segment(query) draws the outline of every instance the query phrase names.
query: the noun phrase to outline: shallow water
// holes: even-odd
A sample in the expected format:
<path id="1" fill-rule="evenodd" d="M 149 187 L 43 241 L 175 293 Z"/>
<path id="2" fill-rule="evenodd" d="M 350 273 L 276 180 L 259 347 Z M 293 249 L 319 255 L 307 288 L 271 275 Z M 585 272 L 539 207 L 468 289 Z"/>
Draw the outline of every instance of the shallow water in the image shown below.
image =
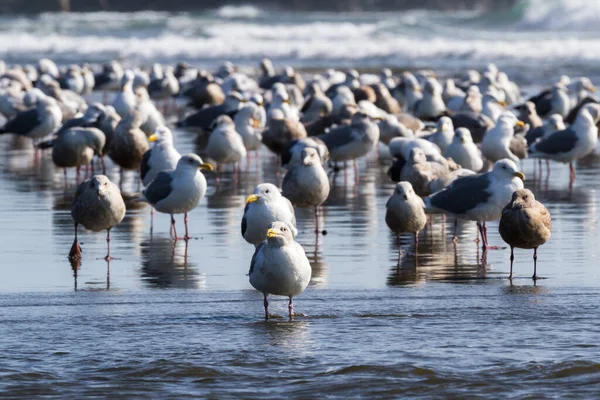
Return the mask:
<path id="1" fill-rule="evenodd" d="M 371 155 L 359 165 L 359 181 L 356 185 L 351 168 L 332 177 L 332 194 L 324 206 L 320 225 L 329 233 L 315 241 L 313 210 L 297 210 L 299 241 L 304 247 L 314 268 L 311 284 L 295 301 L 295 310 L 303 315 L 290 322 L 284 319 L 263 322 L 262 295 L 251 288 L 246 277 L 253 249 L 239 234 L 244 200 L 258 182 L 279 182 L 272 168 L 276 159 L 265 151 L 248 168 L 244 165 L 236 183 L 231 172 L 223 173 L 218 188 L 210 174 L 208 196 L 190 215 L 191 242 L 172 242 L 169 238 L 167 216 L 156 214 L 151 230 L 149 207 L 130 200 L 124 222 L 112 231 L 112 254 L 121 259 L 105 263 L 105 234 L 80 231 L 84 262 L 74 270 L 66 258 L 74 234 L 69 206 L 75 189 L 73 170 L 65 189 L 61 171 L 55 169 L 47 153 L 36 164 L 28 142 L 0 136 L 0 240 L 3 258 L 0 292 L 0 394 L 20 398 L 36 395 L 63 397 L 99 396 L 172 398 L 233 395 L 248 397 L 365 396 L 490 396 L 522 397 L 595 396 L 600 379 L 598 310 L 600 290 L 598 238 L 600 156 L 579 162 L 575 187 L 568 189 L 568 167 L 553 164 L 549 181 L 533 175 L 533 160 L 524 161 L 527 184 L 553 215 L 553 236 L 539 251 L 538 272 L 544 278 L 533 284 L 531 251 L 516 251 L 514 283 L 507 281 L 509 250 L 479 252 L 474 222 L 459 223 L 460 243 L 452 245 L 452 221 L 436 217 L 432 226 L 420 234 L 418 257 L 414 255 L 413 238 L 401 237 L 401 265 L 396 267 L 397 245 L 384 223 L 385 203 L 394 186 L 386 177 L 387 161 Z M 176 131 L 175 142 L 182 153 L 202 150 L 193 133 Z M 137 181 L 132 173 L 125 176 L 124 194 L 134 200 Z M 286 298 L 274 298 L 271 304 L 273 313 L 286 315 Z M 491 244 L 502 245 L 495 222 L 489 228 Z M 118 171 L 112 167 L 109 176 L 118 182 Z"/>

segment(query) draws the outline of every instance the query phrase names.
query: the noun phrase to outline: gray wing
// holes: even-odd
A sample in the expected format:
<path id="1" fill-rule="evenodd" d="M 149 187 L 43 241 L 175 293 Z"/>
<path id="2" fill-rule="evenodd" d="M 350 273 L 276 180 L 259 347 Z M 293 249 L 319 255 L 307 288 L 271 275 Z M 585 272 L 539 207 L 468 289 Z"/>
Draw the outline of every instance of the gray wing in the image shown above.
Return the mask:
<path id="1" fill-rule="evenodd" d="M 169 172 L 161 171 L 156 177 L 148 186 L 143 192 L 143 193 L 146 198 L 150 203 L 155 204 L 169 196 L 172 190 L 171 183 L 173 179 Z"/>
<path id="2" fill-rule="evenodd" d="M 571 150 L 575 147 L 578 139 L 576 132 L 570 128 L 564 129 L 566 130 L 556 132 L 546 138 L 544 138 L 534 144 L 534 151 L 549 154 L 556 154 L 569 152 Z"/>
<path id="3" fill-rule="evenodd" d="M 525 135 L 525 139 L 527 140 L 528 145 L 529 145 L 533 144 L 536 140 L 544 135 L 544 128 L 542 127 L 536 127 L 538 128 L 533 128 L 529 130 L 528 131 Z"/>
<path id="4" fill-rule="evenodd" d="M 249 272 L 248 274 L 252 273 L 254 270 L 255 265 L 257 256 L 261 250 L 264 245 L 265 247 L 265 242 L 261 242 L 256 248 L 251 260 Z"/>
<path id="5" fill-rule="evenodd" d="M 180 127 L 199 127 L 205 130 L 209 129 L 213 121 L 217 119 L 221 115 L 225 114 L 225 105 L 221 104 L 222 105 L 208 107 L 204 108 L 189 116 L 182 121 L 180 121 L 176 124 Z"/>
<path id="6" fill-rule="evenodd" d="M 488 200 L 491 195 L 487 190 L 491 183 L 488 174 L 481 174 L 483 175 L 468 176 L 457 179 L 447 188 L 431 196 L 430 200 L 430 204 L 439 209 L 458 215 L 463 214 Z"/>
<path id="7" fill-rule="evenodd" d="M 330 130 L 328 133 L 319 137 L 325 144 L 330 151 L 335 148 L 338 148 L 350 143 L 354 140 L 352 133 L 352 127 L 349 125 L 346 126 L 338 127 Z"/>
<path id="8" fill-rule="evenodd" d="M 149 160 L 151 156 L 152 149 L 148 149 L 144 154 L 142 160 L 140 164 L 140 175 L 142 182 L 151 168 L 149 164 Z"/>
<path id="9" fill-rule="evenodd" d="M 292 221 L 291 221 L 295 229 L 297 227 L 295 213 L 294 208 L 291 202 L 288 198 L 284 197 L 283 198 L 287 205 L 292 215 Z"/>
<path id="10" fill-rule="evenodd" d="M 293 167 L 288 170 L 283 179 L 282 184 L 282 192 L 283 196 L 287 198 L 286 193 L 290 191 L 289 187 L 294 187 L 296 180 L 297 182 L 297 177 L 298 169 L 295 167 Z"/>
<path id="11" fill-rule="evenodd" d="M 25 111 L 18 114 L 13 118 L 6 122 L 3 128 L 0 129 L 0 133 L 12 133 L 22 135 L 26 135 L 34 129 L 39 123 L 40 113 L 35 109 L 31 109 L 26 111 Z"/>

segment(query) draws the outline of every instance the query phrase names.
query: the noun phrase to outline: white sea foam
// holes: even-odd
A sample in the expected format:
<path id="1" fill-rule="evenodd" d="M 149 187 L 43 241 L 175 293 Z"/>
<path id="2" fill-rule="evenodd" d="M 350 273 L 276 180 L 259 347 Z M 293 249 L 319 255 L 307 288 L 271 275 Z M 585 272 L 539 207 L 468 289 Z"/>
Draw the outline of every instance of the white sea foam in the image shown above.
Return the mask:
<path id="1" fill-rule="evenodd" d="M 254 6 L 248 5 L 236 6 L 230 5 L 220 7 L 216 12 L 216 15 L 220 17 L 227 18 L 255 18 L 261 15 L 261 10 Z"/>
<path id="2" fill-rule="evenodd" d="M 600 1 L 594 0 L 526 0 L 524 3 L 524 14 L 517 27 L 523 28 L 539 30 L 560 31 L 564 30 L 573 31 L 600 31 Z"/>

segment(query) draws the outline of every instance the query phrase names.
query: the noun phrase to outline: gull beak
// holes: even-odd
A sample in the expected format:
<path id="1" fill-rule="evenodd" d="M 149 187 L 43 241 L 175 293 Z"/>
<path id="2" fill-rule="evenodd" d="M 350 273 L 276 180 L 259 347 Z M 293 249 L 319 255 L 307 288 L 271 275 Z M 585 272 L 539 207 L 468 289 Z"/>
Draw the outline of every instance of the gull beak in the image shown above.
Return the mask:
<path id="1" fill-rule="evenodd" d="M 463 137 L 461 137 L 461 141 L 462 143 L 466 143 L 466 139 Z"/>
<path id="2" fill-rule="evenodd" d="M 525 125 L 525 123 L 523 121 L 519 120 L 516 122 L 516 126 L 520 127 L 524 127 Z"/>
<path id="3" fill-rule="evenodd" d="M 158 139 L 158 135 L 155 133 L 153 134 L 149 137 L 148 138 L 148 142 L 150 142 L 150 143 L 154 142 Z"/>
<path id="4" fill-rule="evenodd" d="M 592 92 L 596 92 L 596 88 L 593 86 L 589 87 L 588 90 Z"/>
<path id="5" fill-rule="evenodd" d="M 284 103 L 290 104 L 290 100 L 288 99 L 283 100 Z"/>
<path id="6" fill-rule="evenodd" d="M 262 107 L 263 106 L 263 102 L 261 101 L 256 103 L 257 105 Z"/>
<path id="7" fill-rule="evenodd" d="M 267 233 L 267 237 L 270 238 L 276 237 L 279 234 L 273 229 L 268 229 Z"/>
<path id="8" fill-rule="evenodd" d="M 260 198 L 257 195 L 253 194 L 247 197 L 246 201 L 247 205 L 249 203 L 255 202 Z"/>
<path id="9" fill-rule="evenodd" d="M 518 171 L 514 173 L 513 172 L 513 176 L 517 177 L 523 181 L 525 181 L 525 176 L 522 172 Z"/>
<path id="10" fill-rule="evenodd" d="M 497 103 L 503 107 L 506 107 L 507 106 L 506 102 L 502 101 L 498 101 Z"/>
<path id="11" fill-rule="evenodd" d="M 213 171 L 213 166 L 211 164 L 207 163 L 202 163 L 199 168 L 200 170 L 205 169 L 203 170 Z"/>

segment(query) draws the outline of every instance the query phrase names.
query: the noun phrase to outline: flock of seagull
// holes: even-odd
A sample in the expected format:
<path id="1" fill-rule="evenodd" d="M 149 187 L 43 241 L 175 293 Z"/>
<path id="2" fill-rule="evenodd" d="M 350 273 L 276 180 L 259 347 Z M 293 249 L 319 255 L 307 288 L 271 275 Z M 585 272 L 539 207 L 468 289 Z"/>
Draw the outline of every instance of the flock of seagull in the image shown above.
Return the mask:
<path id="1" fill-rule="evenodd" d="M 278 156 L 274 171 L 286 170 L 281 187 L 268 183 L 259 184 L 248 198 L 241 223 L 242 237 L 255 247 L 248 274 L 251 285 L 264 294 L 265 319 L 269 319 L 267 295 L 289 296 L 289 318 L 293 318 L 293 297 L 306 290 L 312 270 L 302 247 L 298 243 L 294 207 L 314 207 L 316 225 L 315 234 L 319 236 L 318 211 L 330 194 L 328 169 L 339 170 L 352 162 L 358 184 L 357 160 L 373 152 L 382 160 L 391 156 L 388 176 L 398 184 L 387 202 L 385 220 L 393 234 L 413 233 L 418 252 L 418 234 L 435 214 L 476 222 L 484 251 L 495 248 L 488 243 L 486 222 L 498 220 L 500 236 L 511 247 L 511 279 L 514 248 L 534 249 L 534 280 L 536 276 L 537 249 L 551 237 L 551 218 L 547 209 L 523 185 L 522 158 L 530 157 L 570 164 L 570 186 L 575 180 L 574 162 L 593 152 L 597 143 L 600 102 L 594 95 L 595 88 L 588 78 L 561 77 L 553 86 L 524 101 L 519 87 L 492 63 L 482 71 L 469 70 L 460 76 L 440 81 L 433 71 L 421 70 L 394 75 L 389 68 L 375 74 L 330 69 L 316 75 L 302 74 L 287 66 L 278 74 L 269 59 L 262 59 L 258 71 L 246 73 L 227 61 L 213 73 L 181 62 L 175 66 L 125 69 L 117 60 L 101 66 L 76 65 L 60 68 L 50 59 L 41 59 L 36 66 L 8 66 L 0 62 L 0 112 L 8 119 L 0 131 L 33 139 L 36 159 L 40 150 L 51 149 L 53 162 L 63 170 L 66 184 L 68 168 L 76 168 L 78 188 L 71 207 L 76 235 L 68 257 L 81 260 L 82 251 L 77 238 L 79 224 L 92 231 L 107 231 L 107 261 L 110 257 L 110 231 L 124 219 L 126 207 L 118 185 L 106 178 L 105 155 L 124 171 L 139 171 L 140 201 L 150 204 L 155 211 L 171 215 L 170 235 L 175 240 L 189 240 L 188 213 L 202 201 L 208 184 L 201 170 L 215 171 L 217 179 L 224 168 L 231 168 L 236 180 L 240 161 L 257 157 L 263 145 Z M 173 135 L 164 115 L 177 115 L 176 127 L 208 137 L 204 155 L 208 163 L 195 154 L 181 155 L 173 145 Z M 174 214 L 184 214 L 185 235 L 178 237 Z M 93 91 L 104 93 L 104 102 L 88 103 L 85 99 Z M 179 107 L 175 99 L 185 99 L 186 107 Z M 110 105 L 106 92 L 115 92 Z M 80 183 L 82 167 L 87 179 Z"/>

